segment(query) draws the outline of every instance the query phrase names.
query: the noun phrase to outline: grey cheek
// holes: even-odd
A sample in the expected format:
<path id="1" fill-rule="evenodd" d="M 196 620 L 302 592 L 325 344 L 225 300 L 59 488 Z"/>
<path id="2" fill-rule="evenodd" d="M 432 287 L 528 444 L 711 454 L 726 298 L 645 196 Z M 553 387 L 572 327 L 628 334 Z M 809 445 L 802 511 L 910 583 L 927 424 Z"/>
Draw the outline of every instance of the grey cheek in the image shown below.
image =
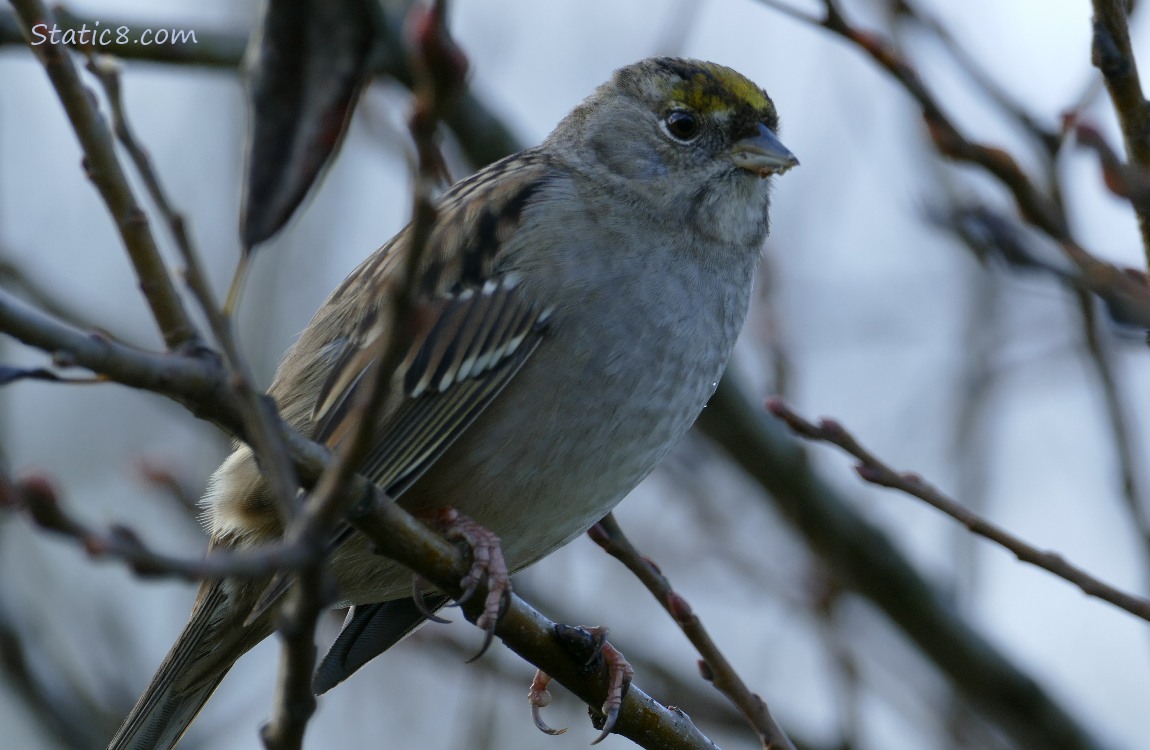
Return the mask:
<path id="1" fill-rule="evenodd" d="M 590 142 L 599 161 L 614 173 L 625 178 L 648 180 L 667 176 L 667 166 L 656 149 L 637 143 L 638 139 L 628 139 L 616 131 L 615 133 L 600 133 Z"/>

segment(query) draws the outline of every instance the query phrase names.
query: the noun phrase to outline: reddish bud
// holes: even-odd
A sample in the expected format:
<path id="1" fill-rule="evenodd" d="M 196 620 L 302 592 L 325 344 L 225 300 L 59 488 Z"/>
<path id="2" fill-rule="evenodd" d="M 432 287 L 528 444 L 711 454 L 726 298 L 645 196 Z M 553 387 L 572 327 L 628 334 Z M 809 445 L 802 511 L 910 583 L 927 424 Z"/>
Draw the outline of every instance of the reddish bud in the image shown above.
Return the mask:
<path id="1" fill-rule="evenodd" d="M 670 613 L 677 623 L 684 624 L 690 621 L 694 617 L 692 608 L 688 602 L 680 595 L 672 591 L 667 598 L 667 605 Z"/>

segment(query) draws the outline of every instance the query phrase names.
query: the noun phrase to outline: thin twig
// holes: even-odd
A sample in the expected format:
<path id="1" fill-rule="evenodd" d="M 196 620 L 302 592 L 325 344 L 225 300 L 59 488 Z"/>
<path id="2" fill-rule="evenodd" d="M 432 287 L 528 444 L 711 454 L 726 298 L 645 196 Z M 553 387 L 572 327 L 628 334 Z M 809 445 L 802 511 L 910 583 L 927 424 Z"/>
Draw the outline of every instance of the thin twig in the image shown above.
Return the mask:
<path id="1" fill-rule="evenodd" d="M 262 578 L 277 572 L 298 568 L 308 559 L 299 546 L 280 543 L 268 545 L 249 552 L 216 550 L 201 558 L 186 559 L 159 552 L 146 545 L 132 529 L 122 525 L 114 525 L 104 531 L 97 530 L 81 522 L 64 509 L 51 482 L 45 476 L 33 475 L 14 483 L 0 483 L 0 510 L 25 512 L 43 530 L 72 539 L 94 559 L 113 559 L 121 561 L 138 575 L 146 577 L 172 577 L 192 581 L 225 578 Z"/>
<path id="2" fill-rule="evenodd" d="M 236 70 L 241 64 L 249 40 L 245 33 L 196 29 L 196 42 L 178 41 L 166 44 L 143 45 L 132 41 L 107 50 L 122 59 L 157 63 Z M 516 137 L 498 116 L 478 97 L 470 92 L 463 92 L 457 105 L 445 114 L 444 121 L 456 136 L 468 158 L 476 167 L 485 165 L 522 148 Z M 380 55 L 374 72 L 378 75 L 390 77 L 409 87 L 413 84 L 413 75 L 407 56 L 397 51 L 403 50 L 398 25 L 389 14 L 383 13 L 386 22 L 381 30 L 380 48 L 398 52 Z M 26 43 L 11 13 L 0 6 L 0 47 Z M 77 15 L 58 8 L 56 20 L 61 29 L 80 30 L 85 24 L 90 30 L 97 19 Z M 160 27 L 162 23 L 101 17 L 102 28 L 115 28 L 119 26 Z"/>
<path id="3" fill-rule="evenodd" d="M 763 699 L 749 689 L 712 639 L 704 626 L 687 601 L 672 588 L 668 580 L 650 559 L 640 554 L 625 535 L 611 513 L 588 532 L 592 540 L 627 567 L 647 588 L 670 615 L 702 657 L 698 665 L 702 676 L 733 703 L 757 732 L 764 750 L 796 750 L 787 735 L 774 719 Z"/>
<path id="4" fill-rule="evenodd" d="M 0 288 L 0 330 L 30 346 L 51 354 L 60 367 L 84 367 L 102 375 L 106 380 L 163 395 L 182 405 L 196 417 L 212 422 L 231 434 L 244 436 L 246 427 L 242 414 L 222 368 L 212 361 L 173 353 L 162 354 L 139 349 L 112 340 L 98 332 L 81 331 L 58 321 L 40 311 L 28 306 Z M 329 450 L 309 440 L 282 421 L 280 427 L 288 450 L 302 481 L 309 486 L 315 482 L 328 461 Z"/>
<path id="5" fill-rule="evenodd" d="M 296 513 L 299 484 L 282 441 L 278 414 L 265 396 L 253 386 L 250 371 L 233 336 L 232 321 L 224 315 L 216 301 L 183 215 L 174 208 L 146 150 L 136 137 L 126 115 L 118 63 L 110 57 L 89 55 L 88 69 L 101 83 L 111 109 L 113 131 L 128 153 L 153 202 L 164 218 L 184 264 L 185 279 L 223 353 L 230 387 L 234 390 L 247 429 L 245 433 L 258 458 L 260 466 L 279 511 L 281 523 L 286 526 Z"/>
<path id="6" fill-rule="evenodd" d="M 0 286 L 16 291 L 24 298 L 49 314 L 73 326 L 88 325 L 84 315 L 72 306 L 57 289 L 52 289 L 35 279 L 16 263 L 8 260 L 0 259 Z"/>
<path id="7" fill-rule="evenodd" d="M 0 331 L 51 355 L 59 367 L 83 367 L 121 384 L 162 394 L 186 406 L 197 416 L 221 424 L 235 414 L 235 404 L 218 364 L 208 359 L 176 353 L 156 353 L 122 343 L 99 331 L 84 331 L 62 322 L 43 312 L 28 305 L 5 290 L 0 289 Z"/>
<path id="8" fill-rule="evenodd" d="M 949 118 L 932 92 L 927 88 L 910 62 L 880 35 L 849 25 L 835 0 L 823 0 L 824 16 L 818 17 L 805 13 L 777 0 L 759 0 L 764 4 L 805 22 L 827 29 L 854 44 L 897 80 L 920 105 L 929 136 L 935 148 L 942 156 L 981 167 L 1011 192 L 1021 216 L 1054 239 L 1064 254 L 1078 267 L 1081 284 L 1113 305 L 1128 311 L 1131 323 L 1150 328 L 1150 288 L 1129 277 L 1123 270 L 1088 253 L 1071 235 L 1065 216 L 1057 201 L 1039 191 L 1011 155 L 1000 149 L 969 140 Z"/>
<path id="9" fill-rule="evenodd" d="M 1131 44 L 1127 15 L 1127 0 L 1093 0 L 1094 15 L 1093 22 L 1092 62 L 1101 72 L 1122 131 L 1128 159 L 1135 168 L 1144 173 L 1150 170 L 1150 112 L 1140 83 L 1137 65 Z M 1135 205 L 1145 256 L 1150 267 L 1150 212 L 1144 207 Z"/>
<path id="10" fill-rule="evenodd" d="M 355 528 L 366 536 L 385 555 L 411 568 L 451 596 L 460 596 L 460 580 L 467 569 L 465 557 L 455 546 L 435 534 L 369 484 L 363 501 L 352 510 L 349 519 Z M 513 592 L 507 599 L 507 607 L 495 626 L 495 633 L 509 648 L 556 680 L 590 706 L 603 705 L 608 681 L 607 667 L 588 670 L 584 661 L 573 657 L 562 645 L 555 631 L 556 624 L 535 610 Z M 686 714 L 677 709 L 662 706 L 632 683 L 625 696 L 614 732 L 630 739 L 644 748 L 675 750 L 682 748 L 715 749 L 715 745 L 700 732 Z M 465 616 L 473 622 L 484 613 L 487 583 L 481 582 L 473 595 L 461 605 Z"/>
<path id="11" fill-rule="evenodd" d="M 868 451 L 839 423 L 830 419 L 821 419 L 817 425 L 802 418 L 780 399 L 770 399 L 767 404 L 768 411 L 785 422 L 795 434 L 811 440 L 832 443 L 858 460 L 855 470 L 864 481 L 898 490 L 918 498 L 960 522 L 974 533 L 996 543 L 1014 554 L 1019 560 L 1032 564 L 1072 583 L 1088 595 L 1104 600 L 1140 618 L 1150 621 L 1150 600 L 1127 593 L 1107 584 L 1067 561 L 1057 553 L 1040 550 L 979 516 L 944 494 L 913 472 L 897 472 Z"/>
<path id="12" fill-rule="evenodd" d="M 949 54 L 959 68 L 990 101 L 1015 122 L 1042 147 L 1048 157 L 1057 153 L 1062 143 L 1062 137 L 1060 133 L 1044 125 L 1003 88 L 997 81 L 938 19 L 910 0 L 894 0 L 899 17 L 912 22 L 935 37 Z"/>
<path id="13" fill-rule="evenodd" d="M 139 284 L 167 346 L 171 350 L 185 349 L 194 352 L 202 347 L 201 338 L 185 309 L 149 228 L 146 215 L 135 199 L 126 176 L 119 163 L 107 125 L 97 110 L 90 91 L 83 83 L 66 47 L 50 43 L 34 44 L 33 28 L 41 24 L 54 25 L 55 19 L 40 0 L 14 0 L 13 5 L 20 18 L 30 48 L 43 65 L 68 116 L 84 153 L 87 174 L 100 193 L 111 214 L 136 273 Z"/>
<path id="14" fill-rule="evenodd" d="M 42 477 L 31 477 L 11 485 L 0 474 L 0 511 L 26 509 L 51 531 L 63 533 L 95 554 L 119 558 L 151 574 L 196 577 L 266 576 L 270 570 L 285 570 L 311 559 L 287 547 L 280 548 L 285 557 L 273 560 L 272 546 L 247 555 L 213 553 L 201 563 L 184 562 L 145 550 L 131 532 L 95 533 L 62 512 L 51 484 Z M 352 510 L 348 520 L 384 554 L 409 567 L 451 595 L 460 596 L 460 582 L 469 567 L 462 552 L 399 507 L 365 479 L 357 475 L 348 483 L 347 492 L 362 501 Z M 515 595 L 510 595 L 505 613 L 496 625 L 496 633 L 509 648 L 550 675 L 591 706 L 602 704 L 608 681 L 606 671 L 586 670 L 582 661 L 573 658 L 555 636 L 555 625 Z M 681 711 L 662 706 L 633 683 L 624 699 L 616 732 L 651 750 L 714 750 L 714 746 Z M 462 606 L 465 614 L 473 623 L 483 612 L 486 585 L 481 582 L 474 596 Z"/>
<path id="15" fill-rule="evenodd" d="M 315 705 L 311 679 L 315 663 L 314 634 L 319 617 L 330 602 L 320 595 L 325 575 L 323 551 L 329 530 L 350 505 L 347 487 L 370 448 L 379 412 L 394 381 L 392 376 L 413 344 L 411 327 L 400 323 L 411 318 L 416 308 L 419 276 L 428 238 L 437 215 L 433 191 L 442 161 L 434 141 L 437 123 L 465 82 L 466 59 L 446 30 L 446 0 L 437 0 L 430 9 L 414 6 L 410 23 L 418 35 L 413 41 L 414 68 L 420 72 L 410 126 L 417 153 L 413 218 L 409 229 L 410 243 L 402 284 L 391 289 L 387 314 L 390 334 L 375 341 L 375 357 L 354 405 L 354 422 L 313 491 L 301 520 L 288 531 L 288 539 L 316 551 L 315 561 L 299 570 L 295 587 L 282 608 L 280 631 L 284 646 L 272 718 L 261 732 L 267 750 L 293 750 L 300 746 Z"/>
<path id="16" fill-rule="evenodd" d="M 195 485 L 185 477 L 179 477 L 171 464 L 143 456 L 136 464 L 136 468 L 141 478 L 168 497 L 191 518 L 199 516 L 202 510 L 200 503 L 200 493 L 198 479 Z"/>
<path id="17" fill-rule="evenodd" d="M 1079 143 L 1095 152 L 1098 158 L 1104 183 L 1111 192 L 1130 201 L 1135 210 L 1150 213 L 1150 172 L 1134 168 L 1122 161 L 1111 147 L 1098 129 L 1092 125 L 1082 122 L 1078 116 L 1067 116 L 1067 124 L 1073 127 Z"/>
<path id="18" fill-rule="evenodd" d="M 1131 521 L 1138 534 L 1144 557 L 1150 562 L 1150 515 L 1147 510 L 1145 495 L 1139 481 L 1140 453 L 1135 447 L 1135 437 L 1128 420 L 1135 411 L 1119 383 L 1108 342 L 1098 323 L 1093 300 L 1081 293 L 1078 300 L 1080 308 L 1088 358 L 1095 372 L 1105 405 L 1106 416 L 1121 476 L 1121 494 Z"/>

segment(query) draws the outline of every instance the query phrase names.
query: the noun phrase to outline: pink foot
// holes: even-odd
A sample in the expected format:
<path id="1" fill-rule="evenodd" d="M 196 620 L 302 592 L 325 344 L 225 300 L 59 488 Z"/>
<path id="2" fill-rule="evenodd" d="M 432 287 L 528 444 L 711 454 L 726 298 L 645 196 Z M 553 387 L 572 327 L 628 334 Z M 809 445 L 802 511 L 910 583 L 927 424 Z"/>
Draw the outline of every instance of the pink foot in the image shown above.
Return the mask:
<path id="1" fill-rule="evenodd" d="M 499 537 L 472 519 L 453 509 L 434 510 L 429 519 L 450 541 L 463 541 L 471 549 L 472 563 L 468 572 L 460 582 L 463 592 L 458 601 L 459 605 L 470 599 L 481 581 L 486 578 L 488 591 L 485 600 L 483 611 L 476 621 L 476 625 L 485 631 L 485 639 L 479 651 L 470 661 L 474 661 L 484 654 L 492 642 L 495 628 L 511 592 L 510 577 L 500 545 Z"/>
<path id="2" fill-rule="evenodd" d="M 623 698 L 634 676 L 634 670 L 621 653 L 607 641 L 607 628 L 602 626 L 589 628 L 557 625 L 555 631 L 561 639 L 584 650 L 590 640 L 591 652 L 584 665 L 589 669 L 596 665 L 597 660 L 601 658 L 608 668 L 609 684 L 606 698 L 600 710 L 604 717 L 600 734 L 591 744 L 597 744 L 613 732 L 619 716 Z M 532 683 L 529 698 L 532 708 L 532 715 L 537 727 L 548 734 L 559 734 L 567 730 L 553 730 L 542 721 L 539 711 L 550 703 L 551 697 L 547 689 L 551 677 L 538 670 Z"/>

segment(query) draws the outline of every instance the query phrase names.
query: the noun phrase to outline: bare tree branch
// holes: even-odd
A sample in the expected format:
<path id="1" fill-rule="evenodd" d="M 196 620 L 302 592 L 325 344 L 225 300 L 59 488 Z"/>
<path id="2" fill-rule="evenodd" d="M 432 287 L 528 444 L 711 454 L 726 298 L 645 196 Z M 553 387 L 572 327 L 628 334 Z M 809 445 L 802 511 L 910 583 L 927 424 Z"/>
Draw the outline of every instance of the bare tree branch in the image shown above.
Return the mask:
<path id="1" fill-rule="evenodd" d="M 111 108 L 113 132 L 126 149 L 152 200 L 164 218 L 185 265 L 184 277 L 223 352 L 229 385 L 236 395 L 249 440 L 258 457 L 263 474 L 278 505 L 281 519 L 285 525 L 295 512 L 299 484 L 282 442 L 281 432 L 277 428 L 278 416 L 263 394 L 253 386 L 250 370 L 240 352 L 233 333 L 231 321 L 217 304 L 183 215 L 174 208 L 145 148 L 137 139 L 128 121 L 124 106 L 118 64 L 109 57 L 89 56 L 88 70 L 101 82 Z"/>
<path id="2" fill-rule="evenodd" d="M 734 704 L 758 734 L 764 750 L 796 750 L 785 732 L 777 723 L 763 699 L 748 688 L 733 666 L 714 642 L 686 599 L 676 592 L 654 562 L 639 553 L 622 531 L 611 513 L 589 531 L 590 538 L 607 552 L 624 564 L 631 573 L 644 584 L 684 633 L 702 657 L 698 664 L 702 676 Z"/>
<path id="3" fill-rule="evenodd" d="M 1150 621 L 1150 600 L 1129 594 L 1107 584 L 1068 562 L 1056 553 L 1040 550 L 968 510 L 914 473 L 896 471 L 865 449 L 843 426 L 831 419 L 821 419 L 817 425 L 802 418 L 779 399 L 770 399 L 767 409 L 781 419 L 797 434 L 808 439 L 832 443 L 860 461 L 854 468 L 863 480 L 874 484 L 899 490 L 918 498 L 962 523 L 972 532 L 996 543 L 1013 553 L 1018 559 L 1041 568 L 1076 585 L 1086 594 L 1106 601 L 1140 618 Z"/>
<path id="4" fill-rule="evenodd" d="M 763 4 L 777 9 L 797 19 L 821 27 L 846 39 L 872 58 L 874 62 L 891 74 L 920 105 L 928 133 L 937 151 L 944 156 L 981 167 L 1011 192 L 1021 215 L 1029 222 L 1048 234 L 1079 270 L 1079 283 L 1112 305 L 1128 311 L 1130 322 L 1150 329 L 1150 288 L 1132 278 L 1121 269 L 1096 257 L 1084 249 L 1072 236 L 1059 203 L 1039 191 L 1011 155 L 1001 149 L 970 141 L 948 117 L 934 95 L 925 85 L 909 61 L 877 34 L 854 27 L 846 20 L 835 0 L 823 0 L 825 12 L 821 18 L 809 15 L 777 0 L 760 0 Z"/>
<path id="5" fill-rule="evenodd" d="M 41 24 L 54 25 L 55 18 L 39 0 L 15 0 L 13 4 L 22 22 L 24 33 L 31 49 L 43 65 L 71 122 L 85 154 L 85 171 L 99 191 L 112 216 L 136 272 L 138 281 L 166 344 L 170 350 L 201 347 L 201 339 L 186 311 L 148 226 L 147 216 L 134 198 L 127 179 L 119 163 L 107 125 L 95 107 L 90 91 L 82 82 L 66 48 L 53 44 L 33 44 L 33 28 Z"/>
<path id="6" fill-rule="evenodd" d="M 433 138 L 440 117 L 463 86 L 467 66 L 465 58 L 446 30 L 446 1 L 439 0 L 428 10 L 416 5 L 412 11 L 411 27 L 420 30 L 411 43 L 418 83 L 410 127 L 418 155 L 411 234 L 412 251 L 405 260 L 404 281 L 388 299 L 391 335 L 376 341 L 376 358 L 353 407 L 356 416 L 353 426 L 319 480 L 300 519 L 288 529 L 287 538 L 315 552 L 312 562 L 299 570 L 297 583 L 281 610 L 279 629 L 284 645 L 273 716 L 260 734 L 268 750 L 296 750 L 301 747 L 305 728 L 316 706 L 311 682 L 315 667 L 314 633 L 319 617 L 330 603 L 321 595 L 327 575 L 324 552 L 329 531 L 350 505 L 347 486 L 365 458 L 394 373 L 412 344 L 412 332 L 394 322 L 409 319 L 415 310 L 419 275 L 428 237 L 437 214 L 433 191 L 442 162 Z"/>
<path id="7" fill-rule="evenodd" d="M 884 612 L 948 678 L 958 691 L 989 720 L 1008 734 L 1018 746 L 1065 750 L 1099 749 L 1103 747 L 1032 678 L 1021 671 L 965 622 L 964 618 L 914 569 L 887 536 L 853 509 L 852 504 L 812 467 L 802 446 L 750 399 L 728 373 L 695 426 L 719 446 L 730 459 L 768 492 L 776 505 L 838 577 Z"/>
<path id="8" fill-rule="evenodd" d="M 121 59 L 170 64 L 235 69 L 240 66 L 248 40 L 245 33 L 196 30 L 196 43 L 176 42 L 169 44 L 144 46 L 132 41 L 109 50 Z M 444 121 L 456 136 L 468 158 L 477 166 L 485 165 L 520 149 L 518 139 L 475 93 L 464 91 L 456 106 L 444 115 Z M 403 49 L 398 19 L 385 15 L 386 25 L 380 30 L 384 36 L 379 45 L 381 49 L 396 52 L 380 56 L 376 70 L 378 74 L 391 77 L 410 88 L 414 80 L 407 56 L 399 52 Z M 9 11 L 0 8 L 0 46 L 26 44 L 17 21 Z M 56 9 L 56 21 L 61 29 L 80 30 L 85 23 L 89 29 L 93 28 L 94 19 L 75 15 L 62 9 Z M 128 25 L 123 19 L 102 19 L 104 28 Z M 134 25 L 159 26 L 157 23 L 138 23 Z"/>
<path id="9" fill-rule="evenodd" d="M 1131 163 L 1143 174 L 1150 170 L 1150 111 L 1140 83 L 1137 65 L 1132 49 L 1127 18 L 1127 0 L 1093 0 L 1094 15 L 1093 24 L 1092 62 L 1101 72 L 1122 130 L 1127 154 Z M 1145 254 L 1150 267 L 1150 211 L 1135 205 Z"/>
<path id="10" fill-rule="evenodd" d="M 146 577 L 175 577 L 191 581 L 226 577 L 243 578 L 257 578 L 301 567 L 309 559 L 300 545 L 282 543 L 266 546 L 255 551 L 242 553 L 218 550 L 202 558 L 193 560 L 175 557 L 152 549 L 129 527 L 115 524 L 105 531 L 93 529 L 68 513 L 61 504 L 56 491 L 46 476 L 32 475 L 13 484 L 0 477 L 0 510 L 25 511 L 41 529 L 73 539 L 94 559 L 110 558 L 123 561 L 135 574 Z"/>
<path id="11" fill-rule="evenodd" d="M 175 353 L 156 353 L 123 344 L 98 331 L 81 331 L 27 305 L 4 290 L 0 290 L 0 330 L 25 344 L 51 354 L 57 367 L 84 367 L 111 381 L 162 394 L 188 407 L 192 414 L 219 424 L 229 420 L 229 413 L 234 414 L 235 404 L 218 363 L 200 353 L 193 356 Z"/>

